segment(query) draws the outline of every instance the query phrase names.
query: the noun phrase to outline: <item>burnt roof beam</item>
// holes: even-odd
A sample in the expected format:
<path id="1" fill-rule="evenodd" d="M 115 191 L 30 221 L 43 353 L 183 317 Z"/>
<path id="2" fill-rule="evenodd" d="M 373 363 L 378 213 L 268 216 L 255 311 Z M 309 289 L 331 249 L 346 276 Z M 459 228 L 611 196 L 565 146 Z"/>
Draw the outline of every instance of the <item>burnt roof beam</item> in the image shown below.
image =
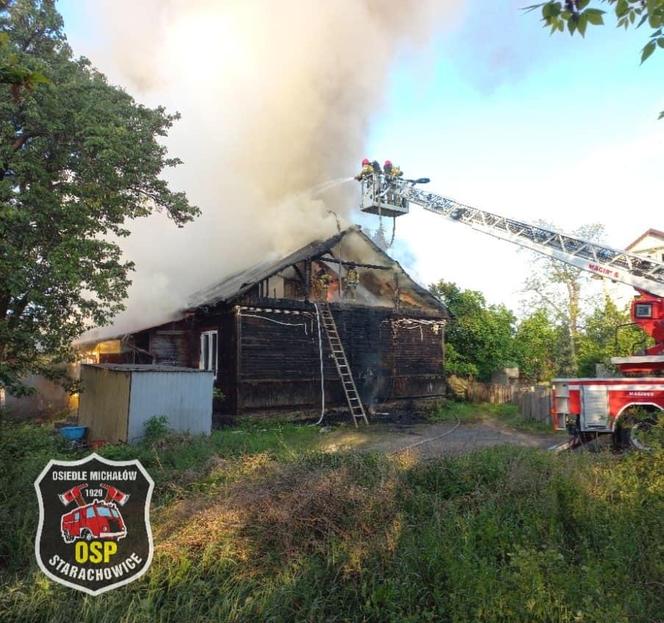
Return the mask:
<path id="1" fill-rule="evenodd" d="M 329 258 L 322 256 L 318 256 L 316 259 L 345 266 L 371 269 L 380 270 L 394 270 L 394 266 L 388 266 L 371 264 L 359 262 L 348 261 L 340 260 L 333 258 Z"/>

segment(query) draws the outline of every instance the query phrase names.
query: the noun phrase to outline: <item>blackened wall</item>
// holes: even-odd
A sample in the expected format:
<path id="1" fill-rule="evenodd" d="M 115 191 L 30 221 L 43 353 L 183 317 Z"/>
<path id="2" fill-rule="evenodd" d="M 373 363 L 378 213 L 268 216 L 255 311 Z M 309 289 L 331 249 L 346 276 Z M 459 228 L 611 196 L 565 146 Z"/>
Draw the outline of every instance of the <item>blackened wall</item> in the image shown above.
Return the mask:
<path id="1" fill-rule="evenodd" d="M 443 333 L 440 327 L 436 330 L 431 324 L 420 325 L 408 321 L 423 319 L 421 315 L 397 313 L 389 309 L 343 305 L 331 308 L 359 391 L 365 404 L 395 399 L 437 396 L 444 394 L 443 361 Z M 310 306 L 297 306 L 299 314 L 241 310 L 237 319 L 238 383 L 235 408 L 237 412 L 276 408 L 311 408 L 320 404 L 320 365 L 316 317 Z M 332 407 L 346 404 L 325 336 L 323 331 L 322 337 L 326 403 Z"/>
<path id="2" fill-rule="evenodd" d="M 233 309 L 221 308 L 212 308 L 214 309 L 197 312 L 191 333 L 192 337 L 190 367 L 198 367 L 200 359 L 200 336 L 203 331 L 218 330 L 218 342 L 217 375 L 215 381 L 215 386 L 223 395 L 223 402 L 215 398 L 215 411 L 221 410 L 227 413 L 236 413 L 238 401 L 238 370 L 237 365 L 239 360 L 238 351 L 238 320 Z"/>
<path id="3" fill-rule="evenodd" d="M 139 349 L 119 355 L 134 362 L 195 367 L 199 365 L 201 331 L 218 330 L 218 371 L 215 384 L 224 396 L 223 402 L 215 401 L 215 409 L 230 414 L 287 408 L 316 408 L 321 402 L 319 341 L 316 313 L 310 303 L 271 299 L 265 302 L 273 311 L 259 311 L 254 308 L 220 307 L 197 311 L 195 316 L 135 334 L 132 341 Z M 418 320 L 443 319 L 435 314 L 414 311 L 400 313 L 390 309 L 344 304 L 331 307 L 359 391 L 365 405 L 396 399 L 439 396 L 444 394 L 443 357 L 443 329 L 426 324 L 416 324 Z M 326 335 L 321 328 L 326 401 L 327 406 L 345 406 L 345 399 L 329 349 Z M 251 301 L 258 307 L 262 301 Z"/>

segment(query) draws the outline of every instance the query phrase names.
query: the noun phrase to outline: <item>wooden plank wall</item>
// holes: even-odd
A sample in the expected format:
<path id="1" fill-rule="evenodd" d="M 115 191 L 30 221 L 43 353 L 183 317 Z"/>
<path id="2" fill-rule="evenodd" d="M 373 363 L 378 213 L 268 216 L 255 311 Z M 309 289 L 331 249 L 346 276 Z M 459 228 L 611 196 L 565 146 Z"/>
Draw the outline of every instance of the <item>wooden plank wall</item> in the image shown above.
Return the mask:
<path id="1" fill-rule="evenodd" d="M 398 321 L 391 329 L 393 334 L 394 362 L 394 387 L 393 394 L 394 398 L 444 395 L 446 390 L 443 372 L 443 343 L 444 335 L 441 328 L 428 325 L 406 324 Z"/>
<path id="2" fill-rule="evenodd" d="M 163 365 L 190 367 L 192 358 L 189 332 L 183 329 L 177 330 L 157 330 L 151 333 L 150 337 L 149 350 L 154 355 L 156 364 Z"/>
<path id="3" fill-rule="evenodd" d="M 238 411 L 303 406 L 312 406 L 320 402 L 320 361 L 318 351 L 318 336 L 315 318 L 312 314 L 254 313 L 244 311 L 239 318 L 239 348 Z M 326 344 L 323 340 L 324 354 L 324 372 L 327 385 L 333 384 L 336 375 L 333 362 L 327 358 Z M 328 399 L 332 400 L 335 396 L 329 394 Z"/>
<path id="4" fill-rule="evenodd" d="M 469 381 L 467 391 L 467 398 L 470 402 L 477 403 L 481 403 L 502 404 L 516 401 L 522 389 L 518 385 L 489 383 L 484 383 L 476 381 Z"/>
<path id="5" fill-rule="evenodd" d="M 282 313 L 244 310 L 239 315 L 233 307 L 212 309 L 188 319 L 149 330 L 150 351 L 157 357 L 155 363 L 198 367 L 201 331 L 217 329 L 219 333 L 219 369 L 215 384 L 225 396 L 220 408 L 224 413 L 286 408 L 314 408 L 320 404 L 320 365 L 316 316 L 309 304 L 270 300 L 271 308 L 280 308 Z M 387 309 L 346 305 L 332 310 L 362 399 L 368 404 L 402 398 L 418 398 L 444 395 L 442 334 L 429 326 L 405 328 L 402 321 L 412 316 Z M 344 397 L 324 332 L 322 336 L 326 402 L 330 406 L 344 406 Z"/>
<path id="6" fill-rule="evenodd" d="M 393 326 L 392 321 L 398 317 L 390 310 L 353 307 L 333 310 L 341 338 L 363 401 L 369 404 L 397 398 L 413 398 L 444 395 L 442 334 L 434 332 L 430 325 L 412 330 Z M 257 313 L 242 311 L 239 348 L 238 411 L 290 407 L 314 407 L 320 404 L 320 368 L 317 327 L 314 314 Z M 344 398 L 333 361 L 330 357 L 326 337 L 323 332 L 324 369 L 327 405 L 344 405 Z"/>
<path id="7" fill-rule="evenodd" d="M 352 308 L 335 311 L 333 310 L 342 342 L 361 398 L 365 406 L 388 399 L 392 393 L 394 358 L 388 311 L 359 308 Z"/>

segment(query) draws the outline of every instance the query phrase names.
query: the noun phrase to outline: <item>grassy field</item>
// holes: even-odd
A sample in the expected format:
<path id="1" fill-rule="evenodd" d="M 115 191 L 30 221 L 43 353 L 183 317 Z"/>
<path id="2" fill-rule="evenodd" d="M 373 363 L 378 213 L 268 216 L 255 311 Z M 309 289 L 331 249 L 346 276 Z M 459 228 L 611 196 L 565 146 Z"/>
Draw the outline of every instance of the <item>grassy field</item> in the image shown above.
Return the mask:
<path id="1" fill-rule="evenodd" d="M 524 432 L 533 432 L 552 433 L 550 422 L 542 422 L 531 420 L 526 420 L 521 417 L 518 406 L 511 404 L 473 404 L 464 402 L 448 401 L 441 408 L 429 415 L 427 419 L 432 422 L 453 421 L 470 422 L 493 421 Z"/>
<path id="2" fill-rule="evenodd" d="M 45 427 L 3 425 L 0 440 L 0 617 L 2 621 L 94 622 L 137 621 L 322 621 L 579 622 L 626 623 L 659 621 L 664 612 L 664 453 L 555 455 L 523 448 L 495 448 L 452 459 L 419 462 L 412 456 L 387 457 L 371 454 L 322 452 L 321 435 L 316 428 L 291 425 L 242 427 L 215 432 L 209 439 L 163 435 L 158 426 L 140 447 L 114 446 L 102 450 L 111 459 L 139 457 L 156 481 L 152 513 L 157 556 L 142 580 L 94 598 L 52 583 L 38 571 L 32 552 L 38 512 L 32 482 L 50 457 L 74 458 Z"/>

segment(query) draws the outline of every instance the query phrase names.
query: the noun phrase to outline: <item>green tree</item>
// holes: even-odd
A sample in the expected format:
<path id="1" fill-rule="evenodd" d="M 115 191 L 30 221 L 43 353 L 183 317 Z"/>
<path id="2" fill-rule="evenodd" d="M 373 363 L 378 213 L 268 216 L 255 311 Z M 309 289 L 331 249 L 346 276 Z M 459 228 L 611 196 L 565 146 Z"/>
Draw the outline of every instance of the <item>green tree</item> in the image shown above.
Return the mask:
<path id="1" fill-rule="evenodd" d="M 132 263 L 123 258 L 114 236 L 128 236 L 127 221 L 162 209 L 179 227 L 199 213 L 182 193 L 172 192 L 159 176 L 164 169 L 179 164 L 160 142 L 178 116 L 137 104 L 129 94 L 111 84 L 84 58 L 75 59 L 63 33 L 63 23 L 51 0 L 14 0 L 0 4 L 0 28 L 16 65 L 41 74 L 47 79 L 15 98 L 10 86 L 0 85 L 0 386 L 12 392 L 22 391 L 21 376 L 31 372 L 50 373 L 52 362 L 71 357 L 71 342 L 91 325 L 104 325 L 120 310 L 127 291 Z"/>
<path id="2" fill-rule="evenodd" d="M 559 343 L 560 339 L 559 330 L 552 320 L 550 312 L 544 308 L 539 308 L 520 321 L 517 327 L 515 337 L 515 350 L 521 378 L 532 382 L 547 381 L 554 377 L 558 372 L 558 358 L 560 347 Z"/>
<path id="3" fill-rule="evenodd" d="M 646 24 L 651 28 L 648 41 L 644 46 L 641 54 L 642 62 L 648 58 L 658 47 L 664 48 L 664 35 L 662 31 L 664 24 L 664 0 L 603 0 L 603 4 L 609 5 L 616 18 L 617 26 L 627 29 L 632 26 L 638 28 Z M 550 28 L 552 33 L 557 31 L 564 32 L 566 27 L 570 34 L 578 33 L 584 37 L 588 26 L 596 26 L 603 25 L 606 11 L 598 8 L 597 3 L 591 4 L 591 0 L 566 0 L 562 1 L 548 0 L 549 1 L 526 7 L 526 10 L 540 9 L 544 26 Z"/>
<path id="4" fill-rule="evenodd" d="M 641 51 L 641 63 L 648 59 L 658 48 L 664 48 L 664 0 L 602 0 L 604 4 L 608 5 L 615 16 L 617 26 L 626 29 L 633 27 L 640 28 L 646 23 L 651 30 L 648 39 Z M 528 11 L 540 9 L 544 26 L 550 28 L 552 34 L 557 31 L 564 32 L 566 27 L 570 34 L 579 33 L 583 38 L 589 25 L 595 26 L 603 25 L 606 11 L 599 9 L 597 3 L 593 3 L 589 0 L 567 0 L 562 1 L 550 0 L 526 7 Z M 659 114 L 660 119 L 664 118 L 664 111 Z"/>
<path id="5" fill-rule="evenodd" d="M 524 285 L 524 290 L 531 302 L 530 306 L 534 308 L 544 307 L 552 313 L 555 323 L 566 328 L 566 332 L 560 332 L 560 351 L 562 367 L 558 372 L 568 375 L 577 374 L 578 368 L 577 345 L 584 308 L 587 303 L 586 291 L 592 277 L 590 273 L 548 256 L 532 252 L 532 270 Z M 603 237 L 604 229 L 601 224 L 583 225 L 572 233 L 579 239 L 597 242 Z M 543 227 L 554 230 L 554 225 L 542 223 Z"/>
<path id="6" fill-rule="evenodd" d="M 22 64 L 10 43 L 10 37 L 9 33 L 4 31 L 0 33 L 0 85 L 9 85 L 15 98 L 19 98 L 23 89 L 32 89 L 36 84 L 47 81 L 41 72 L 33 70 Z M 9 0 L 0 0 L 0 11 L 6 11 L 9 4 Z"/>
<path id="7" fill-rule="evenodd" d="M 15 99 L 19 99 L 24 89 L 31 90 L 36 84 L 48 82 L 41 72 L 30 70 L 19 62 L 17 55 L 12 52 L 9 35 L 5 32 L 0 32 L 0 85 L 9 85 L 12 93 Z"/>
<path id="8" fill-rule="evenodd" d="M 511 311 L 502 305 L 488 305 L 483 295 L 477 291 L 460 289 L 456 284 L 442 281 L 430 286 L 430 291 L 445 304 L 453 317 L 446 331 L 446 369 L 448 373 L 485 380 L 489 380 L 493 372 L 515 364 L 514 342 L 514 328 L 515 318 Z"/>
<path id="9" fill-rule="evenodd" d="M 585 325 L 579 340 L 579 375 L 593 377 L 596 371 L 596 364 L 602 364 L 610 366 L 610 358 L 615 357 L 632 355 L 639 347 L 648 343 L 648 336 L 638 327 L 631 324 L 629 311 L 619 309 L 613 300 L 608 296 L 588 316 L 585 321 Z"/>

